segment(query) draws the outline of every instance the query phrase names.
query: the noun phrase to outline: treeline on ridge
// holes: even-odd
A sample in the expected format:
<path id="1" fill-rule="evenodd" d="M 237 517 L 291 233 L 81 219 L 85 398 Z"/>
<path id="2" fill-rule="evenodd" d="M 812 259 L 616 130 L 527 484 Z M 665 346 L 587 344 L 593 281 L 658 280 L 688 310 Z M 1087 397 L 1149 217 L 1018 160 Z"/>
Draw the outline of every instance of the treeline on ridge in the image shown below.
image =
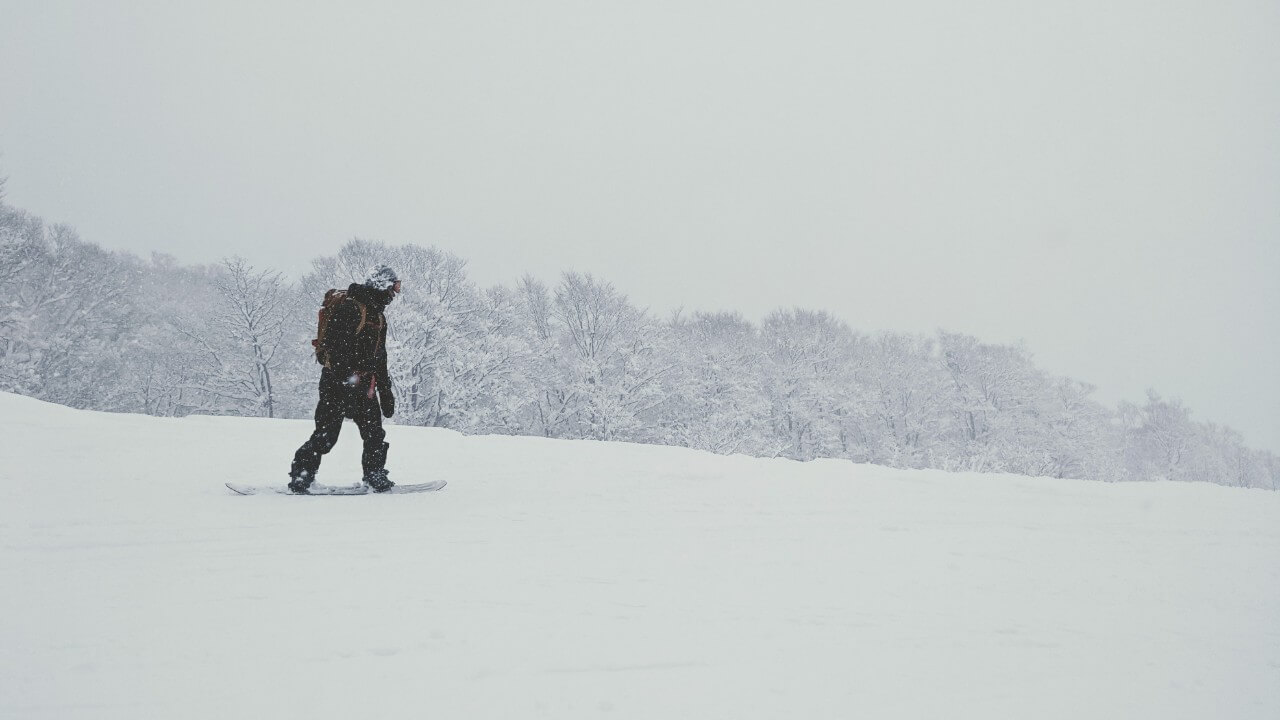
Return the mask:
<path id="1" fill-rule="evenodd" d="M 334 256 L 317 258 L 310 272 L 296 282 L 233 257 L 216 266 L 185 266 L 162 254 L 143 259 L 80 240 L 75 231 L 5 204 L 0 194 L 0 389 L 80 408 L 168 416 L 204 414 L 307 418 L 314 408 L 317 369 L 310 345 L 320 298 L 328 287 L 344 287 L 379 262 L 393 266 L 404 280 L 404 292 L 389 310 L 391 367 L 398 403 L 396 422 L 463 431 L 669 444 L 711 451 L 797 459 L 838 458 L 897 467 L 1015 473 L 1108 481 L 1166 479 L 1274 489 L 1280 486 L 1280 461 L 1274 453 L 1249 449 L 1231 428 L 1194 420 L 1183 403 L 1150 392 L 1144 401 L 1110 408 L 1093 399 L 1091 385 L 1041 371 L 1024 347 L 990 344 L 962 334 L 861 333 L 824 311 L 780 308 L 757 325 L 732 312 L 694 312 L 654 318 L 603 278 L 566 271 L 553 286 L 528 276 L 514 286 L 479 287 L 468 279 L 463 259 L 432 247 L 351 240 Z"/>

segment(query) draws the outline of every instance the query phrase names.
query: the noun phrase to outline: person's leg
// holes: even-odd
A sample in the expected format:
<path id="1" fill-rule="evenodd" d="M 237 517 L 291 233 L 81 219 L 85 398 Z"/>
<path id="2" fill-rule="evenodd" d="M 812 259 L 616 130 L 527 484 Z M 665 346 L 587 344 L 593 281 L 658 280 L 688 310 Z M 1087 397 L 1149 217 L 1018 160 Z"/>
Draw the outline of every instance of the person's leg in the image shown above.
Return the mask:
<path id="1" fill-rule="evenodd" d="M 315 413 L 315 430 L 308 440 L 296 451 L 289 474 L 291 478 L 290 487 L 295 490 L 304 490 L 313 482 L 323 455 L 331 451 L 338 439 L 344 417 L 342 390 L 341 385 L 330 380 L 326 375 L 322 375 L 320 386 L 320 397 Z"/>
<path id="2" fill-rule="evenodd" d="M 385 431 L 382 426 L 382 415 L 376 399 L 369 399 L 361 397 L 358 405 L 352 415 L 360 431 L 364 446 L 362 457 L 362 467 L 364 474 L 364 481 L 377 491 L 388 489 L 394 484 L 388 479 L 385 466 L 389 445 L 385 440 Z"/>

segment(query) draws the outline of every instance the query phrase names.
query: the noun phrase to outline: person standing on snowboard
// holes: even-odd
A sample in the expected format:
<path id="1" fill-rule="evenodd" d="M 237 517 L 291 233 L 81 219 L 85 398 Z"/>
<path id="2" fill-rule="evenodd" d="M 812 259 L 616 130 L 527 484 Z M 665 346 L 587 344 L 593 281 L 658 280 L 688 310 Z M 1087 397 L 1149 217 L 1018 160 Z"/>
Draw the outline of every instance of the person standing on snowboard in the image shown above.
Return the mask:
<path id="1" fill-rule="evenodd" d="M 388 448 L 381 416 L 389 418 L 394 414 L 395 401 L 387 368 L 386 336 L 387 326 L 384 310 L 401 290 L 401 283 L 395 272 L 385 265 L 378 265 L 362 284 L 352 283 L 344 293 L 329 291 L 321 316 L 321 328 L 315 345 L 317 361 L 323 366 L 319 383 L 319 400 L 315 413 L 315 431 L 296 452 L 291 465 L 289 488 L 294 493 L 307 494 L 323 458 L 336 444 L 344 418 L 355 420 L 363 441 L 363 482 L 376 492 L 385 492 L 394 486 L 385 467 Z"/>

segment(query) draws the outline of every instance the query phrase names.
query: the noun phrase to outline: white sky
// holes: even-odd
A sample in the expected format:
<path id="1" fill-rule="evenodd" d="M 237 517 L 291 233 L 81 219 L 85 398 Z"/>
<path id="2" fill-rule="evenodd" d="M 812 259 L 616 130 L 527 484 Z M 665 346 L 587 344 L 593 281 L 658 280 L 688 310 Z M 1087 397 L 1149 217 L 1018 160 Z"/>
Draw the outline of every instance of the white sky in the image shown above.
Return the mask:
<path id="1" fill-rule="evenodd" d="M 1186 400 L 1198 418 L 1232 425 L 1252 446 L 1280 448 L 1280 3 L 1239 1 L 899 2 L 862 10 L 850 2 L 417 2 L 371 9 L 371 4 L 0 1 L 0 174 L 9 176 L 8 203 L 77 227 L 87 240 L 144 254 L 156 249 L 196 263 L 234 254 L 296 274 L 352 236 L 436 245 L 469 259 L 472 277 L 482 284 L 510 283 L 527 271 L 552 282 L 565 268 L 595 272 L 650 309 L 736 309 L 756 320 L 780 305 L 827 309 L 861 330 L 962 331 L 996 342 L 1025 341 L 1046 369 L 1098 384 L 1102 400 L 1141 399 L 1147 386 Z"/>

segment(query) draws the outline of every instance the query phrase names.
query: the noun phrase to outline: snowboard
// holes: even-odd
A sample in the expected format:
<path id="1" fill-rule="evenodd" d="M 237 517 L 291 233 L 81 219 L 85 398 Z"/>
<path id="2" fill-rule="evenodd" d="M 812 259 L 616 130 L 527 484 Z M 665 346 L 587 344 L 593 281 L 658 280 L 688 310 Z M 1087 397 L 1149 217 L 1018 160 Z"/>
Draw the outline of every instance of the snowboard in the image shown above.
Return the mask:
<path id="1" fill-rule="evenodd" d="M 442 489 L 447 483 L 443 479 L 427 483 L 396 485 L 389 490 L 381 493 L 374 493 L 368 486 L 361 484 L 346 486 L 329 486 L 314 484 L 309 488 L 309 495 L 323 496 L 328 495 L 380 495 L 403 494 L 434 491 Z M 272 494 L 295 495 L 285 486 L 254 486 L 229 482 L 224 485 L 232 491 L 240 495 Z"/>

